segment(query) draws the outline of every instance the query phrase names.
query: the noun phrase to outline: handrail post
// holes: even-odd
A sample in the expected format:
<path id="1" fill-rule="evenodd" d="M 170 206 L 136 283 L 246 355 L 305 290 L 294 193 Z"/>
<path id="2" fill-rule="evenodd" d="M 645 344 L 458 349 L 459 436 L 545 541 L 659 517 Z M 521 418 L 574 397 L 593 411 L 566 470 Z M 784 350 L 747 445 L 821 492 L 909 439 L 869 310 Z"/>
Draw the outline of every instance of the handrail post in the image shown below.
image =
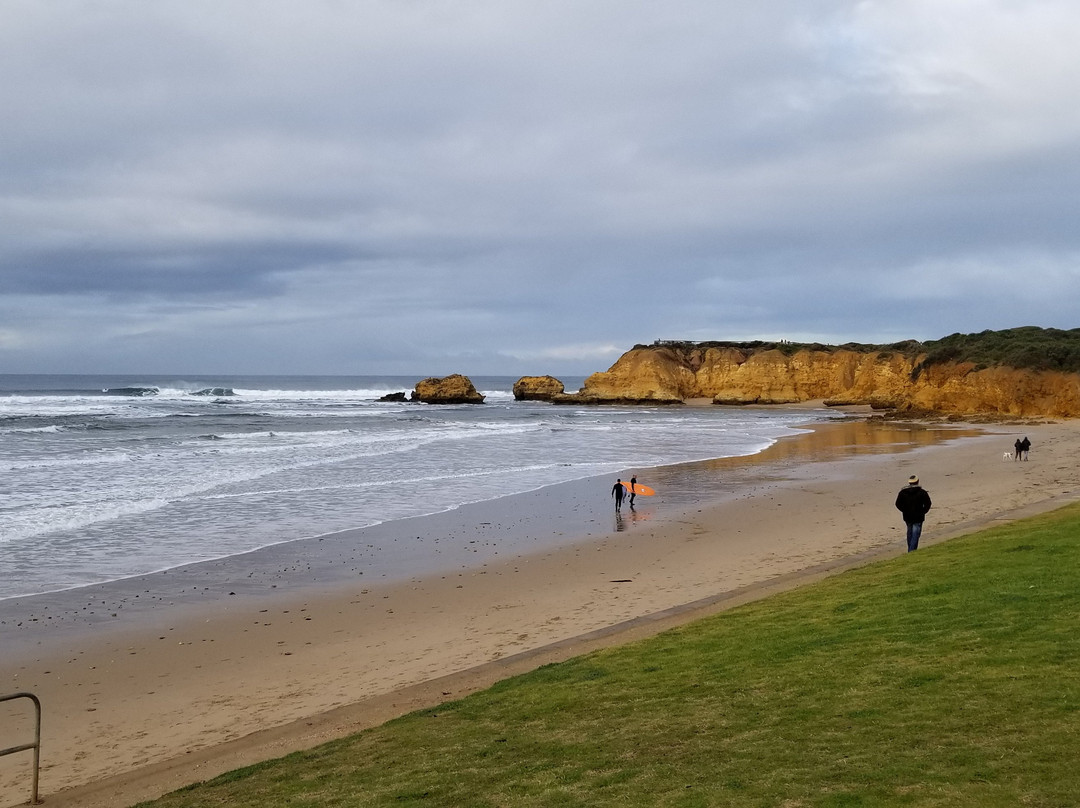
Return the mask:
<path id="1" fill-rule="evenodd" d="M 35 737 L 33 743 L 17 745 L 9 748 L 0 750 L 0 756 L 28 750 L 33 750 L 33 763 L 31 804 L 40 804 L 39 791 L 40 750 L 41 728 L 41 704 L 37 696 L 28 692 L 19 692 L 0 697 L 0 702 L 21 698 L 29 698 L 35 706 Z"/>

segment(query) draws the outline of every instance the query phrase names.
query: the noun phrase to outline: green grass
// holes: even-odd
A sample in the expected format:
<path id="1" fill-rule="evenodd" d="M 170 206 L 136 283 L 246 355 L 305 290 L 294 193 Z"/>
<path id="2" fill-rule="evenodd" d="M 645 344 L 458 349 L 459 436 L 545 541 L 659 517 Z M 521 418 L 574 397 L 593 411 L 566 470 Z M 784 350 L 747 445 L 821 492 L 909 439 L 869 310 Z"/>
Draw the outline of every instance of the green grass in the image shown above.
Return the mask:
<path id="1" fill-rule="evenodd" d="M 517 677 L 463 700 L 413 714 L 343 740 L 231 773 L 146 804 L 160 808 L 195 806 L 781 806 L 1074 806 L 1080 796 L 1080 505 L 1053 514 L 993 529 L 834 577 L 827 581 L 748 605 L 629 646 L 598 652 Z"/>

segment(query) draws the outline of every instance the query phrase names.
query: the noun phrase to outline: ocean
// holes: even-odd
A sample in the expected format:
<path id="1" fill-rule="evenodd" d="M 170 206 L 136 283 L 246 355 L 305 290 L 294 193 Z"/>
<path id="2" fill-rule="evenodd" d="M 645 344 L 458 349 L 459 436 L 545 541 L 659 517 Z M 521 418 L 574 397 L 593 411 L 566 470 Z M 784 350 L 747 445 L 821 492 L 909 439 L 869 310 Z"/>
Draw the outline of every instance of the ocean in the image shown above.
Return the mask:
<path id="1" fill-rule="evenodd" d="M 424 515 L 583 478 L 691 461 L 755 454 L 823 413 L 759 408 L 575 406 L 513 400 L 514 377 L 471 377 L 486 399 L 483 405 L 432 405 L 377 400 L 388 393 L 410 392 L 420 377 L 332 376 L 182 376 L 0 375 L 0 599 L 67 590 L 245 553 L 262 547 Z M 577 389 L 584 380 L 567 378 L 567 390 Z"/>

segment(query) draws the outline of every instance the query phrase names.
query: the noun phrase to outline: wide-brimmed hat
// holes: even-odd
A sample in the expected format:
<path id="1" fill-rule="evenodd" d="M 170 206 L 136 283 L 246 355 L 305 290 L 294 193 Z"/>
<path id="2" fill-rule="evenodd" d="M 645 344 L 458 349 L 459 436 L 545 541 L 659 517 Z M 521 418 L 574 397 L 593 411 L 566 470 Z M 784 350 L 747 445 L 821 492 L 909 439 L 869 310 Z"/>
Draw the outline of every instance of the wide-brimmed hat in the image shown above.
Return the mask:
<path id="1" fill-rule="evenodd" d="M 910 485 L 917 485 L 919 482 L 919 478 L 915 475 L 911 475 L 908 480 Z"/>

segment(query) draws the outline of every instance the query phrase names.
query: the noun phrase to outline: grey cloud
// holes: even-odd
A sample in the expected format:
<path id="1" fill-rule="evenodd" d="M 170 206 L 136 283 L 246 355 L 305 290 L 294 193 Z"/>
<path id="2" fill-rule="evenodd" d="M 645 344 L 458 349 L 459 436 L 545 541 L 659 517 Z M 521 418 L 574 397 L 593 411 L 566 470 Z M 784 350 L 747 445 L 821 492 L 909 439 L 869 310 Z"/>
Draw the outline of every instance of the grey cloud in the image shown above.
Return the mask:
<path id="1" fill-rule="evenodd" d="M 189 245 L 155 250 L 135 248 L 124 250 L 93 247 L 39 252 L 24 258 L 10 257 L 10 266 L 0 276 L 0 293 L 42 295 L 105 294 L 125 298 L 153 295 L 196 297 L 211 295 L 246 295 L 262 298 L 281 293 L 283 282 L 277 274 L 295 268 L 299 262 L 306 264 L 339 261 L 348 255 L 342 250 L 324 246 L 290 243 L 282 245 Z"/>
<path id="2" fill-rule="evenodd" d="M 0 342 L 0 361 L 24 370 L 54 368 L 79 337 L 64 322 L 99 329 L 102 356 L 114 356 L 110 323 L 123 322 L 124 357 L 152 357 L 169 345 L 193 367 L 224 355 L 207 351 L 195 333 L 229 334 L 231 362 L 301 373 L 316 354 L 320 372 L 359 372 L 342 346 L 369 345 L 378 368 L 462 357 L 515 373 L 515 355 L 595 362 L 599 347 L 681 334 L 701 338 L 776 336 L 872 341 L 1028 324 L 1075 328 L 1067 301 L 1076 290 L 1080 248 L 1070 218 L 1078 171 L 1080 120 L 1072 83 L 1059 78 L 1071 59 L 1080 13 L 1065 2 L 1046 2 L 1036 14 L 1006 2 L 984 4 L 976 20 L 963 3 L 863 4 L 824 1 L 732 4 L 407 2 L 214 4 L 165 3 L 14 4 L 0 33 L 1 102 L 8 112 L 0 121 L 0 291 L 0 317 L 13 334 Z M 388 328 L 401 335 L 434 330 L 438 343 L 386 338 Z M 1047 58 L 1016 61 L 1014 54 L 1035 48 Z"/>

